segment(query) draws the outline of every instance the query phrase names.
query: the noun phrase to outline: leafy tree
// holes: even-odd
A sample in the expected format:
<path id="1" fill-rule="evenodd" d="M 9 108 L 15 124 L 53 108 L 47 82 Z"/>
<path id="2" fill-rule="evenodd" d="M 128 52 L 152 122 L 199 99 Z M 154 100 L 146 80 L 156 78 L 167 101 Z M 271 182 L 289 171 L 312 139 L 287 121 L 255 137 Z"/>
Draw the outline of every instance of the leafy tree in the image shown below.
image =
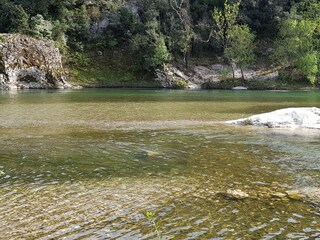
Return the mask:
<path id="1" fill-rule="evenodd" d="M 0 3 L 0 32 L 9 32 L 13 33 L 14 32 L 27 34 L 29 30 L 29 26 L 28 21 L 29 17 L 27 13 L 25 11 L 20 5 L 16 5 L 12 3 L 7 1 L 1 0 Z"/>
<path id="2" fill-rule="evenodd" d="M 51 22 L 44 19 L 42 15 L 38 14 L 37 15 L 31 18 L 30 24 L 31 30 L 31 34 L 35 37 L 39 39 L 43 39 L 50 40 L 52 39 L 52 31 L 53 27 Z"/>
<path id="3" fill-rule="evenodd" d="M 118 30 L 119 32 L 120 30 L 121 37 L 125 38 L 123 39 L 128 39 L 132 36 L 137 33 L 139 26 L 137 17 L 128 9 L 124 7 L 121 7 L 119 11 L 119 22 L 120 26 Z"/>
<path id="4" fill-rule="evenodd" d="M 145 69 L 149 71 L 161 65 L 170 59 L 170 54 L 167 48 L 164 37 L 160 30 L 160 25 L 158 20 L 159 18 L 159 11 L 152 7 L 144 12 L 143 20 L 146 21 L 143 23 L 144 29 L 139 33 L 132 37 L 131 41 L 131 45 L 134 50 L 142 57 L 142 63 Z"/>
<path id="5" fill-rule="evenodd" d="M 63 54 L 67 53 L 68 48 L 67 43 L 67 39 L 66 32 L 68 28 L 67 24 L 66 23 L 62 21 L 57 20 L 53 22 L 52 34 L 52 38 L 55 42 L 57 47 L 58 47 Z"/>
<path id="6" fill-rule="evenodd" d="M 86 8 L 83 4 L 80 8 L 72 11 L 69 11 L 69 15 L 67 19 L 68 23 L 68 27 L 66 33 L 68 37 L 68 45 L 75 50 L 82 51 L 84 46 L 83 47 L 83 42 L 87 42 L 89 39 L 89 32 L 90 20 L 87 14 Z"/>
<path id="7" fill-rule="evenodd" d="M 240 67 L 242 76 L 243 81 L 244 79 L 243 68 L 250 64 L 254 61 L 255 57 L 254 52 L 254 42 L 255 36 L 247 25 L 235 25 L 230 32 L 228 41 L 229 43 L 227 47 L 224 52 L 225 56 Z M 234 76 L 234 68 L 233 70 L 233 78 Z"/>
<path id="8" fill-rule="evenodd" d="M 21 33 L 26 34 L 29 32 L 29 25 L 28 20 L 29 22 L 29 17 L 28 15 L 23 8 L 19 5 L 15 5 L 14 9 L 13 7 L 13 12 L 11 22 L 12 26 L 11 27 L 10 32 L 17 32 Z"/>
<path id="9" fill-rule="evenodd" d="M 249 64 L 254 60 L 254 52 L 253 54 L 255 36 L 247 25 L 239 25 L 237 22 L 237 16 L 238 18 L 240 3 L 229 4 L 227 0 L 226 0 L 224 4 L 224 9 L 222 10 L 216 8 L 212 14 L 214 25 L 212 32 L 213 36 L 223 51 L 224 55 L 230 63 L 232 67 L 233 73 L 233 79 L 235 76 L 235 64 L 238 64 L 240 67 L 242 75 L 242 79 L 244 79 L 243 72 L 243 68 Z"/>
<path id="10" fill-rule="evenodd" d="M 300 2 L 293 6 L 297 12 L 297 14 L 301 15 L 304 19 L 308 19 L 317 22 L 317 24 L 320 24 L 320 2 L 317 0 L 303 0 Z M 320 29 L 320 26 L 318 26 L 319 27 Z"/>
<path id="11" fill-rule="evenodd" d="M 252 29 L 259 34 L 264 37 L 268 37 L 276 35 L 280 27 L 282 22 L 289 14 L 291 6 L 293 1 L 289 0 L 269 0 L 271 1 L 263 0 L 242 0 L 238 19 L 241 24 L 246 24 Z"/>
<path id="12" fill-rule="evenodd" d="M 146 54 L 144 57 L 144 65 L 146 69 L 153 69 L 161 65 L 169 60 L 170 56 L 170 55 L 166 46 L 163 36 L 160 35 L 156 37 L 156 41 L 155 42 L 151 48 Z"/>
<path id="13" fill-rule="evenodd" d="M 226 0 L 224 4 L 224 9 L 222 10 L 218 9 L 220 8 L 215 8 L 213 13 L 212 16 L 214 23 L 214 25 L 212 31 L 213 36 L 222 49 L 223 50 L 228 47 L 228 42 L 230 34 L 232 30 L 237 23 L 237 19 L 239 11 L 239 8 L 240 4 L 238 3 L 232 4 L 228 4 L 228 0 Z"/>
<path id="14" fill-rule="evenodd" d="M 315 22 L 308 20 L 297 20 L 287 19 L 283 24 L 280 30 L 279 34 L 279 38 L 276 43 L 276 48 L 274 56 L 284 67 L 295 69 L 298 73 L 306 75 L 309 80 L 312 84 L 315 83 L 316 75 L 318 72 L 319 56 L 319 52 L 315 49 L 317 48 L 316 44 L 317 42 L 315 36 L 317 25 Z"/>
<path id="15" fill-rule="evenodd" d="M 173 38 L 177 38 L 176 43 L 176 45 L 179 51 L 183 54 L 183 58 L 186 69 L 188 66 L 188 55 L 191 49 L 192 43 L 194 36 L 190 15 L 190 5 L 189 0 L 169 0 L 169 3 L 171 8 L 177 17 L 177 28 L 179 28 L 175 31 L 176 35 L 177 36 L 172 36 Z"/>

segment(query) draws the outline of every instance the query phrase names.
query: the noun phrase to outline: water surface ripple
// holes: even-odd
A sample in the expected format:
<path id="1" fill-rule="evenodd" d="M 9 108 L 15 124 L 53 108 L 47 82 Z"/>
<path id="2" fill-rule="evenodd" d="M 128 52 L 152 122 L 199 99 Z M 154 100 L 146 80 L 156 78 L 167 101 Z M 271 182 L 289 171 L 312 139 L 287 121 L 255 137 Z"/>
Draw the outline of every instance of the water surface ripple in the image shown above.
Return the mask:
<path id="1" fill-rule="evenodd" d="M 320 132 L 312 130 L 293 131 L 250 127 L 236 127 L 223 124 L 225 120 L 235 119 L 284 107 L 305 106 L 320 107 L 319 94 L 311 92 L 257 92 L 201 91 L 119 90 L 97 89 L 99 90 L 0 92 L 0 239 L 213 239 L 320 239 L 320 171 L 319 158 Z M 243 200 L 236 200 L 227 195 L 228 191 L 238 189 L 250 196 Z M 298 190 L 304 194 L 304 198 L 292 199 L 285 194 L 287 190 Z M 155 212 L 154 224 L 146 217 L 146 211 Z"/>

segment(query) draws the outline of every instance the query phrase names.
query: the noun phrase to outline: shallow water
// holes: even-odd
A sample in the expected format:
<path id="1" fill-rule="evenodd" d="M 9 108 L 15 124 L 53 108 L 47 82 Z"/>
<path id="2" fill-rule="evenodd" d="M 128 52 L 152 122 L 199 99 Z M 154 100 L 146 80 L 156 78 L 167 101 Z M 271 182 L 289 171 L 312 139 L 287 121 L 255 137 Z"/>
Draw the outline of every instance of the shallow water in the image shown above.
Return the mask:
<path id="1" fill-rule="evenodd" d="M 277 92 L 187 91 L 91 89 L 75 91 L 44 91 L 0 92 L 0 169 L 2 173 L 0 179 L 0 239 L 176 239 L 320 239 L 320 161 L 319 157 L 320 141 L 320 131 L 310 130 L 295 131 L 249 127 L 237 127 L 225 125 L 222 121 L 240 118 L 285 107 L 313 106 L 320 107 L 320 96 L 318 92 Z M 249 198 L 242 200 L 235 200 L 225 195 L 229 189 L 239 189 L 248 194 Z M 302 191 L 306 196 L 298 200 L 278 196 L 292 189 Z M 154 224 L 145 216 L 147 210 L 155 213 Z"/>

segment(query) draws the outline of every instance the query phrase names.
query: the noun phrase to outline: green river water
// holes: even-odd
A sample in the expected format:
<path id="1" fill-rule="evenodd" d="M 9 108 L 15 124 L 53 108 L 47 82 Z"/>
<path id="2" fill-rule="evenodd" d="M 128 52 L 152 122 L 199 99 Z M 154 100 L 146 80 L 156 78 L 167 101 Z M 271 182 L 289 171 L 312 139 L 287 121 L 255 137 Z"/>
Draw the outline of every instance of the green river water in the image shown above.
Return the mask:
<path id="1" fill-rule="evenodd" d="M 247 126 L 239 127 L 227 125 L 223 121 L 235 119 L 287 107 L 311 106 L 320 107 L 320 92 L 183 91 L 102 89 L 87 89 L 68 91 L 40 91 L 0 92 L 0 239 L 218 239 L 320 239 L 320 130 L 286 130 L 262 128 Z M 225 194 L 230 190 L 238 189 L 248 194 L 248 198 L 241 200 L 232 199 Z M 291 199 L 284 193 L 289 190 L 300 191 L 305 196 L 298 199 Z M 153 223 L 146 216 L 147 210 L 154 213 Z"/>

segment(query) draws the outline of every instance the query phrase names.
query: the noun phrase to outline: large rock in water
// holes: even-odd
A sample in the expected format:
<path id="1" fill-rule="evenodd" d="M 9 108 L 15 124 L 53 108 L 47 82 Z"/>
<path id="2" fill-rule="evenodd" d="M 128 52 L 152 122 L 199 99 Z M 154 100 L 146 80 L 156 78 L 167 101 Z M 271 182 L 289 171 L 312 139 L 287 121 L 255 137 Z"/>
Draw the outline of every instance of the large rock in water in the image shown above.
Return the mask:
<path id="1" fill-rule="evenodd" d="M 320 109 L 315 107 L 309 108 L 289 108 L 273 111 L 273 112 L 256 115 L 246 118 L 232 121 L 228 121 L 229 124 L 245 125 L 267 126 L 271 128 L 298 128 L 296 127 L 315 129 L 320 129 Z"/>
<path id="2" fill-rule="evenodd" d="M 18 34 L 0 34 L 0 89 L 12 89 L 31 88 L 35 89 L 48 88 L 68 88 L 72 86 L 66 82 L 66 81 L 59 50 L 51 43 L 26 36 Z"/>

